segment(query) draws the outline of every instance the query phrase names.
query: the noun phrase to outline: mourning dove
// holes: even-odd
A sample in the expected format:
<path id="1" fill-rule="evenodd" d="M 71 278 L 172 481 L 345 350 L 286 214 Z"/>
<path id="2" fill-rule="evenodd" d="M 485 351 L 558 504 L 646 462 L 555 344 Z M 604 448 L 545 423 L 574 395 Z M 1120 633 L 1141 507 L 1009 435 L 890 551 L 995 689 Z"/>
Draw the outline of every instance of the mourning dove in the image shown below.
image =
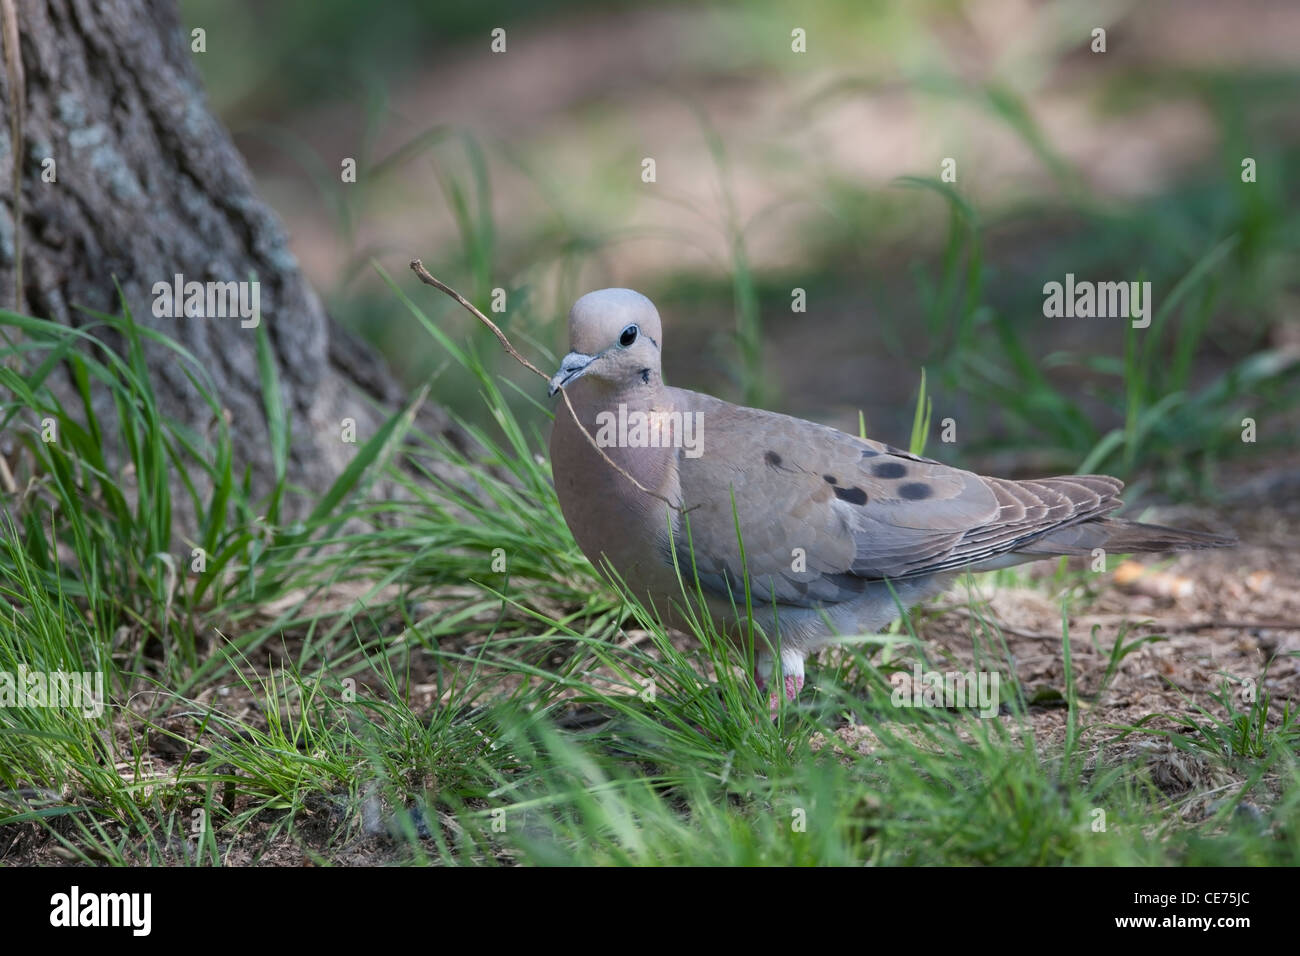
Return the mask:
<path id="1" fill-rule="evenodd" d="M 915 603 L 941 592 L 962 569 L 987 570 L 1059 555 L 1164 551 L 1230 546 L 1231 538 L 1105 517 L 1120 505 L 1121 480 L 1083 474 L 1021 481 L 986 477 L 798 418 L 727 403 L 712 396 L 666 386 L 661 377 L 662 323 L 653 302 L 631 289 L 604 289 L 580 297 L 569 314 L 570 350 L 550 384 L 550 395 L 564 388 L 587 436 L 563 406 L 558 411 L 549 445 L 556 490 L 565 519 L 581 549 L 597 567 L 611 570 L 669 621 L 682 621 L 683 583 L 693 596 L 696 574 L 710 613 L 734 635 L 746 614 L 744 575 L 749 574 L 753 623 L 766 639 L 756 650 L 756 681 L 766 687 L 779 651 L 785 696 L 792 701 L 804 683 L 804 659 L 839 636 L 878 632 Z"/>

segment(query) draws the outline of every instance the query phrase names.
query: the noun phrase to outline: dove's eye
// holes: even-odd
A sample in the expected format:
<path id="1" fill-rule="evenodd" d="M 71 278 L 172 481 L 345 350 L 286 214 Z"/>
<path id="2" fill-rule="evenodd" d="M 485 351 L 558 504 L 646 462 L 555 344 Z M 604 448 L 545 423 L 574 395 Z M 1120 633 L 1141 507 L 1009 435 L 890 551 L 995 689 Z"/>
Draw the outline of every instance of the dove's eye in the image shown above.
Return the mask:
<path id="1" fill-rule="evenodd" d="M 638 326 L 634 324 L 626 327 L 622 332 L 619 339 L 619 345 L 624 348 L 630 347 L 637 339 L 639 332 Z"/>

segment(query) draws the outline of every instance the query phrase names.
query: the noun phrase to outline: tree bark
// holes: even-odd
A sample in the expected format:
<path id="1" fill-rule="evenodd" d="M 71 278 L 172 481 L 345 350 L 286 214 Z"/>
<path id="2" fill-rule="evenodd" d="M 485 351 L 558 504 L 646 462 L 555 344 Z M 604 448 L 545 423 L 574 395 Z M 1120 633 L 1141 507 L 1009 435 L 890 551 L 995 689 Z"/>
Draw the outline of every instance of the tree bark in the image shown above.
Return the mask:
<path id="1" fill-rule="evenodd" d="M 136 321 L 159 329 L 193 351 L 216 383 L 218 398 L 229 411 L 236 452 L 253 470 L 255 490 L 268 488 L 273 471 L 257 361 L 256 328 L 243 328 L 239 317 L 155 317 L 154 283 L 244 281 L 255 275 L 260 285 L 261 322 L 266 329 L 292 425 L 290 480 L 314 489 L 324 488 L 348 462 L 358 446 L 341 441 L 341 420 L 354 419 L 359 444 L 403 397 L 373 350 L 330 321 L 299 269 L 280 220 L 256 197 L 250 173 L 223 126 L 210 112 L 192 56 L 190 39 L 173 0 L 12 0 L 16 5 L 25 91 L 18 91 L 3 69 L 5 111 L 0 143 L 0 306 L 14 307 L 16 235 L 22 237 L 21 311 L 76 326 L 89 320 L 76 306 L 119 314 L 118 283 Z M 164 413 L 202 430 L 212 415 L 171 351 L 149 345 L 150 370 Z M 22 222 L 14 220 L 11 106 L 23 101 Z M 434 408 L 421 423 L 433 431 L 451 431 L 446 415 Z M 55 182 L 42 181 L 52 159 Z"/>

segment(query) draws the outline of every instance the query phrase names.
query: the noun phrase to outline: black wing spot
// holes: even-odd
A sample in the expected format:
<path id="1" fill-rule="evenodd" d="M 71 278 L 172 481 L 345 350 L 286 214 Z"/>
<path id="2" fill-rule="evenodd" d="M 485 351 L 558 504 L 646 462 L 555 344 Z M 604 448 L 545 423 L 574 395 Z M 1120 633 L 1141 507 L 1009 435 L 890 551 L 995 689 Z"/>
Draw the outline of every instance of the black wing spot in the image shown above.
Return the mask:
<path id="1" fill-rule="evenodd" d="M 872 472 L 876 477 L 893 479 L 900 478 L 907 474 L 907 470 L 906 466 L 898 462 L 884 462 L 875 464 L 872 468 Z"/>
<path id="2" fill-rule="evenodd" d="M 837 485 L 837 479 L 833 476 L 829 474 L 826 474 L 822 476 L 826 482 L 832 485 Z"/>
<path id="3" fill-rule="evenodd" d="M 764 460 L 767 465 L 774 468 L 781 466 L 783 459 L 778 453 L 769 450 L 764 453 Z"/>
<path id="4" fill-rule="evenodd" d="M 650 378 L 650 368 L 642 368 L 639 373 L 642 379 L 644 384 L 649 384 Z"/>
<path id="5" fill-rule="evenodd" d="M 858 505 L 865 505 L 868 500 L 867 494 L 862 488 L 858 487 L 845 488 L 841 487 L 835 487 L 834 492 L 837 497 L 851 504 Z"/>
<path id="6" fill-rule="evenodd" d="M 865 448 L 861 452 L 861 458 L 864 459 L 878 456 L 880 453 L 873 449 Z"/>
<path id="7" fill-rule="evenodd" d="M 898 490 L 898 493 L 901 498 L 911 500 L 922 500 L 932 496 L 933 490 L 931 486 L 922 482 L 911 482 L 901 485 Z"/>

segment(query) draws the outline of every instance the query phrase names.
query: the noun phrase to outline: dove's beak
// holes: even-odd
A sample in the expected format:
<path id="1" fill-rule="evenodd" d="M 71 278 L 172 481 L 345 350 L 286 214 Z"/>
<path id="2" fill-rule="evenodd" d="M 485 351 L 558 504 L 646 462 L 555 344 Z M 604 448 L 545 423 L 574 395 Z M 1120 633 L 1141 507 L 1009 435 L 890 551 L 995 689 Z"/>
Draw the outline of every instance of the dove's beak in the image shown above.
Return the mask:
<path id="1" fill-rule="evenodd" d="M 570 352 L 563 359 L 557 372 L 549 382 L 548 396 L 553 397 L 559 389 L 578 378 L 587 371 L 595 357 L 575 352 Z"/>

